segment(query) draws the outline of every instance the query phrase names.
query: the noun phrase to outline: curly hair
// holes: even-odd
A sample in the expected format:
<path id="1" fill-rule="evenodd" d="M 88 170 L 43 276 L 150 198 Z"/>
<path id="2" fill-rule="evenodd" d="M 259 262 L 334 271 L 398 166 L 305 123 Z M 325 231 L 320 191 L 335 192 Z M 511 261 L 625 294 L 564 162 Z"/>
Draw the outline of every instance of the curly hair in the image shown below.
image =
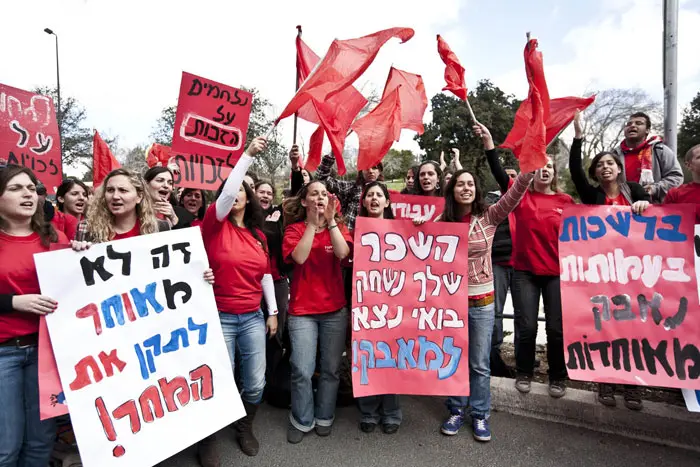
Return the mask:
<path id="1" fill-rule="evenodd" d="M 31 230 L 39 235 L 43 246 L 48 247 L 50 243 L 54 243 L 58 241 L 58 236 L 51 223 L 46 222 L 43 207 L 37 204 L 36 209 L 31 218 L 30 225 Z M 23 174 L 27 175 L 35 186 L 39 184 L 38 180 L 31 169 L 21 166 L 13 164 L 9 164 L 0 168 L 0 197 L 4 194 L 10 181 L 17 176 Z M 0 227 L 6 227 L 6 221 L 0 216 Z"/>
<path id="2" fill-rule="evenodd" d="M 318 180 L 312 180 L 310 183 L 303 185 L 299 192 L 296 196 L 286 199 L 283 204 L 284 224 L 284 228 L 294 223 L 306 220 L 307 216 L 306 208 L 302 204 L 302 200 L 305 200 L 309 192 L 311 185 L 320 184 L 325 188 L 327 188 L 325 182 Z M 336 224 L 343 224 L 345 219 L 336 212 L 335 216 Z"/>
<path id="3" fill-rule="evenodd" d="M 105 193 L 109 180 L 116 176 L 125 176 L 136 190 L 137 194 L 143 198 L 136 206 L 136 212 L 140 225 L 140 235 L 155 233 L 159 231 L 158 222 L 154 211 L 152 199 L 146 189 L 145 182 L 140 175 L 127 169 L 121 168 L 109 173 L 96 191 L 95 196 L 89 207 L 87 215 L 87 222 L 91 240 L 96 243 L 111 241 L 116 234 L 114 227 L 115 216 L 110 212 L 106 202 Z"/>

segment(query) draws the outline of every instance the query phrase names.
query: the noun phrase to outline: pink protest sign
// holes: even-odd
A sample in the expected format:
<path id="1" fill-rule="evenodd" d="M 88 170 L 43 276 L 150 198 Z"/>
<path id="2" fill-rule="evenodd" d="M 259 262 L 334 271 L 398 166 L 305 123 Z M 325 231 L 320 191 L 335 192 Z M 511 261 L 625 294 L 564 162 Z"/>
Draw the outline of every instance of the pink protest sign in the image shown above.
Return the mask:
<path id="1" fill-rule="evenodd" d="M 468 341 L 467 242 L 468 226 L 464 224 L 427 223 L 418 228 L 410 221 L 357 218 L 355 234 L 352 324 L 353 372 L 353 392 L 356 397 L 380 394 L 447 395 L 469 395 Z"/>
<path id="2" fill-rule="evenodd" d="M 40 418 L 43 420 L 67 414 L 69 409 L 66 404 L 65 397 L 61 384 L 51 343 L 45 319 L 43 316 L 40 321 L 39 336 L 39 352 L 38 357 Z"/>
<path id="3" fill-rule="evenodd" d="M 417 195 L 395 194 L 391 193 L 391 205 L 395 219 L 405 219 L 424 218 L 429 221 L 433 220 L 443 212 L 444 208 L 444 198 L 440 197 L 421 196 Z"/>
<path id="4" fill-rule="evenodd" d="M 649 207 L 642 216 L 632 215 L 630 207 L 592 206 L 576 205 L 566 209 L 563 214 L 559 242 L 565 357 L 570 378 L 598 382 L 696 389 L 700 389 L 700 320 L 697 282 L 694 267 L 694 206 L 680 206 Z"/>

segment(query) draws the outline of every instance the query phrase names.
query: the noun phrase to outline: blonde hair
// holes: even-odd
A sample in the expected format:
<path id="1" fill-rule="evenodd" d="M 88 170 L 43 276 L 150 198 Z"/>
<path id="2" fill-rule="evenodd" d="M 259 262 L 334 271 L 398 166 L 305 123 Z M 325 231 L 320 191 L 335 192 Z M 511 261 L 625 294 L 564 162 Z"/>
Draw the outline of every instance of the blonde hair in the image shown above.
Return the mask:
<path id="1" fill-rule="evenodd" d="M 159 231 L 157 218 L 154 211 L 152 199 L 145 187 L 145 182 L 139 174 L 126 169 L 120 168 L 109 173 L 96 191 L 88 210 L 87 217 L 88 230 L 92 241 L 96 243 L 106 242 L 112 240 L 116 234 L 114 230 L 114 215 L 110 212 L 106 202 L 105 193 L 106 187 L 110 179 L 116 176 L 125 176 L 143 199 L 136 206 L 136 212 L 140 227 L 140 235 L 155 233 Z"/>

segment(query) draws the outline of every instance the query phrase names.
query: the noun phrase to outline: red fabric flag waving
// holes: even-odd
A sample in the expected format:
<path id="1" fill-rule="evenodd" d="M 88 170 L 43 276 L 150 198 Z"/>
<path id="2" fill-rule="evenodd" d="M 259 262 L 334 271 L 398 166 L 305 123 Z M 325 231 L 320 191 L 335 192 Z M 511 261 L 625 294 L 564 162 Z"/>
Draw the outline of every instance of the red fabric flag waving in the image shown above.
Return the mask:
<path id="1" fill-rule="evenodd" d="M 427 107 L 428 102 L 423 81 L 420 75 L 410 73 L 391 67 L 389 75 L 382 96 L 382 100 L 399 87 L 399 96 L 401 111 L 401 128 L 412 130 L 422 134 L 424 133 L 423 117 Z"/>
<path id="2" fill-rule="evenodd" d="M 438 48 L 439 55 L 446 66 L 444 76 L 447 85 L 443 89 L 451 92 L 461 99 L 466 101 L 467 97 L 467 89 L 465 79 L 465 69 L 460 63 L 458 58 L 455 53 L 451 50 L 448 44 L 437 34 Z"/>
<path id="3" fill-rule="evenodd" d="M 146 161 L 149 168 L 151 168 L 157 165 L 167 167 L 171 157 L 171 147 L 162 145 L 154 143 L 147 148 L 146 153 Z"/>
<path id="4" fill-rule="evenodd" d="M 591 105 L 595 100 L 595 95 L 587 98 L 570 97 L 558 98 L 550 100 L 550 113 L 549 117 L 545 123 L 546 129 L 546 144 L 549 145 L 573 120 L 576 110 L 582 111 Z M 503 144 L 500 145 L 501 148 L 510 149 L 518 158 L 521 152 L 524 137 L 530 120 L 532 116 L 532 108 L 529 101 L 525 100 L 521 104 L 515 116 L 514 125 Z"/>
<path id="5" fill-rule="evenodd" d="M 357 133 L 359 140 L 358 170 L 363 170 L 376 166 L 389 150 L 393 142 L 399 140 L 401 128 L 401 110 L 400 91 L 403 86 L 399 85 L 389 94 L 385 94 L 381 101 L 371 112 L 359 119 L 352 125 L 352 129 Z"/>
<path id="6" fill-rule="evenodd" d="M 97 131 L 95 131 L 93 142 L 93 184 L 95 187 L 100 185 L 109 172 L 121 167 L 121 166 Z"/>
<path id="7" fill-rule="evenodd" d="M 342 157 L 346 133 L 342 128 L 343 119 L 339 119 L 334 106 L 326 102 L 350 86 L 371 64 L 381 48 L 390 38 L 399 37 L 404 43 L 413 36 L 414 32 L 411 28 L 392 28 L 359 38 L 347 40 L 334 40 L 326 55 L 305 81 L 277 120 L 277 122 L 295 113 L 307 103 L 312 102 L 315 108 L 320 123 L 328 136 L 338 164 L 338 174 L 345 174 L 345 168 Z"/>
<path id="8" fill-rule="evenodd" d="M 324 136 L 327 130 L 330 137 L 336 140 L 342 137 L 344 146 L 344 139 L 354 119 L 367 102 L 363 95 L 352 86 L 348 86 L 340 92 L 329 98 L 322 104 L 324 113 L 335 115 L 336 127 L 325 130 L 322 125 L 315 131 L 310 142 L 309 151 L 303 167 L 313 172 L 320 163 Z M 320 60 L 318 56 L 297 36 L 296 40 L 297 58 L 297 63 L 299 86 L 303 83 Z M 313 102 L 309 101 L 297 110 L 298 117 L 312 123 L 321 124 L 321 120 Z M 340 156 L 336 155 L 340 165 L 342 163 L 342 150 Z"/>

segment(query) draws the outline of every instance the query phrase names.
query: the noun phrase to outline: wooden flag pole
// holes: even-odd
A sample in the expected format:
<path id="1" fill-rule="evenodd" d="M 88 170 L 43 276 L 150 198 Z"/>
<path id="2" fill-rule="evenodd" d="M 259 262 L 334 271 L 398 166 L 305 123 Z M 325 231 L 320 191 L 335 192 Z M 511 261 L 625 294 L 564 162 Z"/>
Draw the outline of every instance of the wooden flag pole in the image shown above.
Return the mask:
<path id="1" fill-rule="evenodd" d="M 467 97 L 465 100 L 466 105 L 471 118 L 474 122 L 475 124 L 479 124 L 479 123 L 475 116 L 471 106 Z"/>
<path id="2" fill-rule="evenodd" d="M 293 126 L 293 144 L 296 144 L 297 136 L 297 128 L 298 116 L 296 111 L 294 115 Z M 299 85 L 299 68 L 298 53 L 297 51 L 296 67 L 295 88 L 295 92 L 298 91 Z M 296 26 L 298 32 L 297 37 L 301 39 L 302 33 L 302 28 L 301 24 Z"/>

